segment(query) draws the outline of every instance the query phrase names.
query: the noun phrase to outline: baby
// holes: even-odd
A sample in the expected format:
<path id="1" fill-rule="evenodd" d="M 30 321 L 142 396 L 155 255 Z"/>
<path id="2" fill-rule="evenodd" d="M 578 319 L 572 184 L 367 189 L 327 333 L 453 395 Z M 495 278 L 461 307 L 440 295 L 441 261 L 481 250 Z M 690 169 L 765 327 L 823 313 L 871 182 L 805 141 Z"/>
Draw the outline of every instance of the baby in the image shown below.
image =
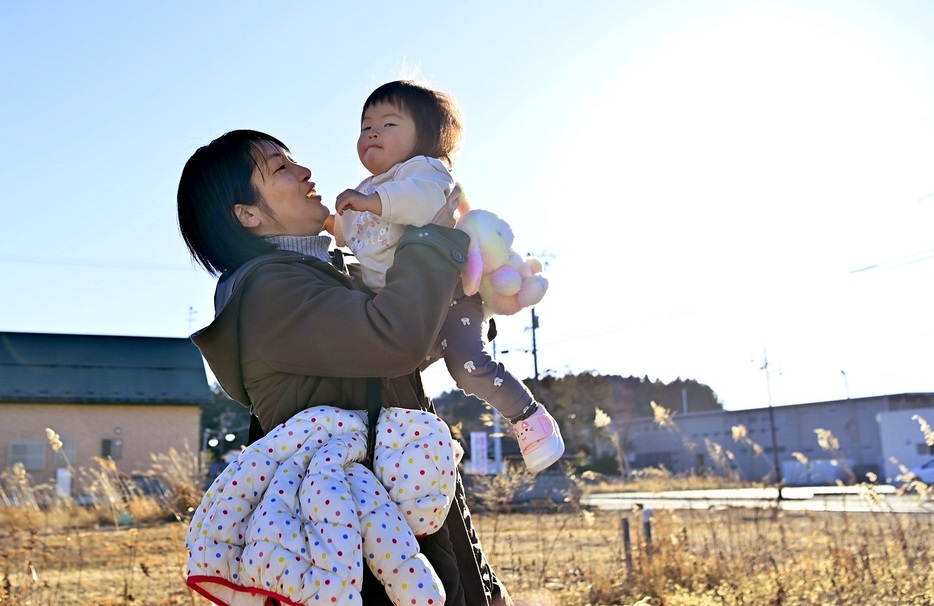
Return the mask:
<path id="1" fill-rule="evenodd" d="M 462 139 L 462 115 L 454 99 L 439 91 L 429 89 L 409 81 L 395 81 L 382 85 L 373 91 L 364 103 L 357 149 L 362 164 L 372 175 L 355 188 L 346 190 L 336 198 L 336 216 L 330 217 L 324 227 L 334 235 L 338 246 L 349 247 L 362 267 L 364 283 L 376 293 L 385 285 L 385 273 L 392 264 L 396 244 L 407 224 L 419 226 L 429 223 L 446 206 L 455 211 L 461 201 L 461 190 L 449 173 Z M 462 391 L 485 400 L 512 423 L 526 465 L 532 473 L 538 473 L 557 461 L 564 453 L 564 443 L 555 420 L 522 383 L 491 357 L 486 347 L 487 318 L 479 296 L 465 296 L 456 294 L 435 346 L 422 368 L 442 357 L 454 381 Z"/>

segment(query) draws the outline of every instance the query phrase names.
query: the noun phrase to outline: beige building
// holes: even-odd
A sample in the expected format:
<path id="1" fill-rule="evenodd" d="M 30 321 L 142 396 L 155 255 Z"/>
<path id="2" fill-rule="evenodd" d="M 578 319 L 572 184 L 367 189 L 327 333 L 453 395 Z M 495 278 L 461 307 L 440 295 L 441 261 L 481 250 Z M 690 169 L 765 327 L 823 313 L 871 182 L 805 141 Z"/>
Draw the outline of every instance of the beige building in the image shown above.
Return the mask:
<path id="1" fill-rule="evenodd" d="M 201 406 L 212 399 L 200 353 L 188 339 L 166 338 L 0 332 L 0 470 L 21 463 L 36 484 L 57 481 L 64 492 L 76 493 L 78 479 L 70 476 L 65 456 L 73 469 L 96 467 L 95 458 L 110 459 L 127 475 L 150 470 L 153 455 L 171 450 L 199 452 Z M 57 453 L 48 440 L 46 428 L 54 430 L 61 438 L 63 448 Z"/>

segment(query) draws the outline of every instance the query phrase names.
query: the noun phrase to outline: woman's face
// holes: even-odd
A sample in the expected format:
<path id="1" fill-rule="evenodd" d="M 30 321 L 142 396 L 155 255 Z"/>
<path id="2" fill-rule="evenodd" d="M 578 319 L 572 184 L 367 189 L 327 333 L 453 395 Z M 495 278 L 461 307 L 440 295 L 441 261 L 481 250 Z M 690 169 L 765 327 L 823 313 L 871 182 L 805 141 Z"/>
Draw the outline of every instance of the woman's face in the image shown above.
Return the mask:
<path id="1" fill-rule="evenodd" d="M 310 181 L 311 171 L 293 161 L 288 151 L 270 142 L 262 142 L 256 157 L 258 167 L 253 170 L 252 182 L 268 208 L 255 205 L 237 205 L 236 212 L 244 226 L 258 236 L 277 235 L 306 236 L 319 234 L 329 213 L 315 189 L 315 183 Z"/>

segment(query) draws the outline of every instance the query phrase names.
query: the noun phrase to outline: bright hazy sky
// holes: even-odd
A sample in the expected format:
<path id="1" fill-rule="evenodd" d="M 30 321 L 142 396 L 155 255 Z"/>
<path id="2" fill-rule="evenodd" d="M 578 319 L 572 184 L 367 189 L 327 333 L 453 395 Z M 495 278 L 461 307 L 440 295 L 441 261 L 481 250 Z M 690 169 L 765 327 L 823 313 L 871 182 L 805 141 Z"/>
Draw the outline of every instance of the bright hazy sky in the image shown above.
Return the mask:
<path id="1" fill-rule="evenodd" d="M 182 165 L 196 148 L 230 129 L 261 129 L 286 141 L 299 161 L 310 167 L 327 204 L 365 176 L 354 151 L 361 103 L 375 86 L 400 77 L 415 77 L 455 94 L 467 117 L 466 145 L 454 171 L 475 204 L 507 218 L 517 234 L 516 248 L 547 259 L 551 289 L 537 309 L 538 372 L 560 376 L 587 371 L 660 379 L 690 378 L 711 386 L 729 410 L 776 405 L 934 389 L 934 3 L 927 0 L 758 2 L 643 0 L 501 2 L 345 2 L 6 2 L 0 12 L 0 120 L 2 124 L 0 199 L 5 220 L 0 223 L 0 330 L 182 337 L 211 319 L 213 280 L 189 262 L 175 224 L 174 195 Z M 501 360 L 519 377 L 532 376 L 530 312 L 499 320 Z M 439 363 L 425 377 L 433 395 L 454 386 Z"/>

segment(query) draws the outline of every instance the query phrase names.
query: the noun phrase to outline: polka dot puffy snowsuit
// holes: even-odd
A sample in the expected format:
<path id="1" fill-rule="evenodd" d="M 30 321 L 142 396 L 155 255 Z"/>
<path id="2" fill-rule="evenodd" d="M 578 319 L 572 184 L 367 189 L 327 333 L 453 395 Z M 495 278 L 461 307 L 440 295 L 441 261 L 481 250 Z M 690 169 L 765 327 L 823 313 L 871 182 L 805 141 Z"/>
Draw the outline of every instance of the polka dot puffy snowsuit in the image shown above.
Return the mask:
<path id="1" fill-rule="evenodd" d="M 203 497 L 189 527 L 186 543 L 190 553 L 187 584 L 218 604 L 263 606 L 268 596 L 290 605 L 323 604 L 361 605 L 362 562 L 366 562 L 395 605 L 442 605 L 446 594 L 435 571 L 420 551 L 415 537 L 433 533 L 441 526 L 453 502 L 457 464 L 464 453 L 442 420 L 429 412 L 396 408 L 383 409 L 378 422 L 373 466 L 376 474 L 364 465 L 367 437 L 365 413 L 323 406 L 302 411 L 247 448 L 215 480 Z"/>

